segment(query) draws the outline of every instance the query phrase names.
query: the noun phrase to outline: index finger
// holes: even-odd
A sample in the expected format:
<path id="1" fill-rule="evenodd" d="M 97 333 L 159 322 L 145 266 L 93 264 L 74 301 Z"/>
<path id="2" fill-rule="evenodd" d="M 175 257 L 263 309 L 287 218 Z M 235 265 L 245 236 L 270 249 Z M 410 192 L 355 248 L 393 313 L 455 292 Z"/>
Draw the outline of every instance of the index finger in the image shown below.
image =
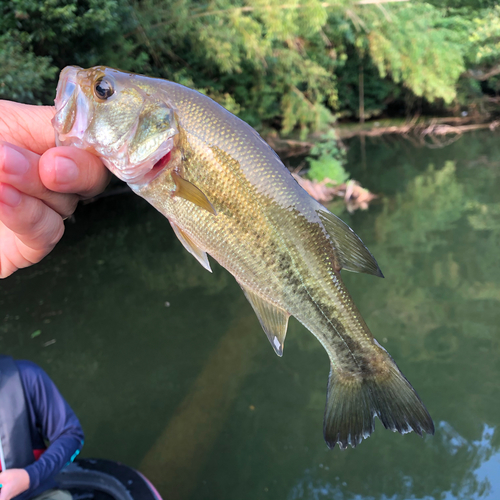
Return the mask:
<path id="1" fill-rule="evenodd" d="M 0 139 L 15 145 L 29 150 L 41 155 L 48 149 L 55 146 L 55 135 L 51 120 L 55 113 L 55 107 L 51 106 L 42 106 L 28 105 L 4 100 L 0 100 Z"/>

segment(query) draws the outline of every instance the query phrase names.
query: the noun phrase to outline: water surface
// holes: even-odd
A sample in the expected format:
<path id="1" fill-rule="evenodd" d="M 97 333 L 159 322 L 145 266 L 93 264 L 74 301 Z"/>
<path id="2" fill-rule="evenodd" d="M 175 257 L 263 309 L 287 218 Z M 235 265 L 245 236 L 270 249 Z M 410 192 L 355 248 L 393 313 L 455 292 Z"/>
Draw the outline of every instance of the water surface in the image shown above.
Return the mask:
<path id="1" fill-rule="evenodd" d="M 243 500 L 354 499 L 500 499 L 500 265 L 500 136 L 486 132 L 466 135 L 445 149 L 424 149 L 398 138 L 367 139 L 364 152 L 359 140 L 349 142 L 348 167 L 354 178 L 381 197 L 367 211 L 341 215 L 366 242 L 387 278 L 343 273 L 349 290 L 376 338 L 387 348 L 428 407 L 437 427 L 435 437 L 403 436 L 386 431 L 378 422 L 376 432 L 356 449 L 328 451 L 322 439 L 322 422 L 329 362 L 323 348 L 297 321 L 291 320 L 283 359 L 276 357 L 234 278 L 214 263 L 214 274 L 207 273 L 177 242 L 167 220 L 135 195 L 112 196 L 79 208 L 58 248 L 42 263 L 0 282 L 0 350 L 12 356 L 34 360 L 47 370 L 79 416 L 86 434 L 85 456 L 111 458 L 138 468 L 156 482 L 165 499 Z"/>

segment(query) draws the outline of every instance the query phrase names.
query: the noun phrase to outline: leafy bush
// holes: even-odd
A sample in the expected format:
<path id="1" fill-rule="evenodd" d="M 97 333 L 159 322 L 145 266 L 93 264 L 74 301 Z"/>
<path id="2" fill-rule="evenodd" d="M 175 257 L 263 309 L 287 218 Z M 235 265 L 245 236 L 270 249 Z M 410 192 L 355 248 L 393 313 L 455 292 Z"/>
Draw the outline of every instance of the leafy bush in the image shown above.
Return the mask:
<path id="1" fill-rule="evenodd" d="M 349 180 L 349 175 L 345 170 L 343 166 L 345 159 L 345 151 L 338 143 L 334 131 L 330 130 L 328 133 L 324 134 L 318 142 L 313 146 L 307 159 L 310 167 L 307 175 L 310 180 L 321 181 L 328 179 L 336 184 L 341 184 Z"/>
<path id="2" fill-rule="evenodd" d="M 334 121 L 338 112 L 350 116 L 356 115 L 358 107 L 359 67 L 362 63 L 365 79 L 365 108 L 368 115 L 381 113 L 401 95 L 420 96 L 430 102 L 452 102 L 460 89 L 477 90 L 477 85 L 464 85 L 463 80 L 477 80 L 477 70 L 483 75 L 496 68 L 498 49 L 498 8 L 486 0 L 436 0 L 432 3 L 417 2 L 365 5 L 353 0 L 339 0 L 328 3 L 317 0 L 259 0 L 253 3 L 242 0 L 212 0 L 204 4 L 194 0 L 135 0 L 10 0 L 0 2 L 0 97 L 28 102 L 52 103 L 58 71 L 67 65 L 76 64 L 85 67 L 101 64 L 173 80 L 198 89 L 222 103 L 258 129 L 274 128 L 286 135 L 297 131 L 303 137 L 313 131 L 325 132 Z"/>

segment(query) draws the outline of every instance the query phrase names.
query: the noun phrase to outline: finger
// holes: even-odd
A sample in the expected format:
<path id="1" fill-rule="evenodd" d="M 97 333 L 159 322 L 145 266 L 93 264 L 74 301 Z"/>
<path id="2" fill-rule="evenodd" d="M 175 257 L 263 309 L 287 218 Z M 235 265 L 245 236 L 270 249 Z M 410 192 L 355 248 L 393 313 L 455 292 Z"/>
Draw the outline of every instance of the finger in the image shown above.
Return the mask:
<path id="1" fill-rule="evenodd" d="M 59 215 L 40 200 L 26 195 L 9 185 L 0 183 L 0 221 L 16 235 L 19 242 L 18 248 L 23 257 L 31 263 L 37 262 L 53 249 L 64 233 L 64 224 L 62 219 Z"/>
<path id="2" fill-rule="evenodd" d="M 51 121 L 55 113 L 55 107 L 47 106 L 35 106 L 0 100 L 0 140 L 6 141 L 22 148 L 28 149 L 36 153 L 41 154 L 50 148 L 55 146 L 55 134 Z"/>
<path id="3" fill-rule="evenodd" d="M 74 195 L 56 193 L 47 189 L 41 181 L 38 168 L 40 156 L 32 152 L 10 144 L 0 142 L 0 182 L 5 183 L 30 196 L 40 199 L 51 208 L 56 211 L 63 217 L 67 217 L 73 213 L 78 202 L 78 197 Z"/>
<path id="4" fill-rule="evenodd" d="M 86 151 L 73 147 L 58 147 L 50 149 L 41 157 L 39 167 L 40 173 L 40 177 L 44 185 L 50 190 L 62 193 L 76 193 L 84 198 L 92 197 L 102 192 L 109 182 L 111 175 L 99 158 Z"/>

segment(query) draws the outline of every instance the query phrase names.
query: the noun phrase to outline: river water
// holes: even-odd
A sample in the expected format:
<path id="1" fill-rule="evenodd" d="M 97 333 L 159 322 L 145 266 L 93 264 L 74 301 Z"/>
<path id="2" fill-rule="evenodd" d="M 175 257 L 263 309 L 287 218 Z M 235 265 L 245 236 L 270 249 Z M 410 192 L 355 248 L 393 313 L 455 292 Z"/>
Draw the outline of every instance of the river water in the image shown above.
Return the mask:
<path id="1" fill-rule="evenodd" d="M 420 148 L 403 139 L 392 137 L 349 143 L 348 168 L 354 178 L 380 197 L 364 212 L 340 214 L 372 250 L 386 279 L 343 272 L 346 284 L 375 337 L 386 347 L 424 401 L 436 424 L 436 436 L 398 435 L 385 430 L 377 421 L 376 432 L 356 449 L 328 451 L 321 434 L 329 362 L 321 345 L 297 321 L 291 320 L 283 359 L 275 355 L 235 280 L 214 262 L 212 275 L 206 271 L 178 243 L 166 219 L 133 194 L 105 198 L 79 207 L 62 242 L 44 262 L 0 282 L 0 351 L 37 362 L 49 373 L 78 415 L 87 435 L 83 456 L 116 459 L 139 469 L 154 481 L 165 499 L 241 500 L 499 499 L 500 491 L 500 136 L 484 132 L 462 136 L 458 141 L 442 149 Z"/>

